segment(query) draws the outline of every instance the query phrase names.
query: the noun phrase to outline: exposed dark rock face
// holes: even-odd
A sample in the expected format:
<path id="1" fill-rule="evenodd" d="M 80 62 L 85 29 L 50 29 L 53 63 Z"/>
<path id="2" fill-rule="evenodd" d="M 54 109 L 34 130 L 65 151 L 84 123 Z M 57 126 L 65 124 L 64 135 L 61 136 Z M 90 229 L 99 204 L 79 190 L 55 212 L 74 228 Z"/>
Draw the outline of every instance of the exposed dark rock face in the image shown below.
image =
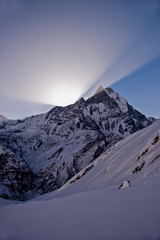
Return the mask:
<path id="1" fill-rule="evenodd" d="M 151 118 L 149 119 L 129 105 L 125 99 L 109 88 L 104 89 L 100 88 L 95 95 L 88 99 L 86 101 L 82 98 L 74 104 L 64 107 L 56 107 L 52 109 L 47 113 L 30 117 L 23 120 L 9 121 L 4 121 L 0 123 L 0 141 L 3 151 L 0 156 L 0 179 L 1 183 L 0 192 L 0 197 L 24 200 L 34 196 L 52 191 L 60 187 L 68 180 L 98 157 L 108 149 L 123 138 L 151 124 L 155 120 Z"/>
<path id="2" fill-rule="evenodd" d="M 0 157 L 0 186 L 1 184 L 0 192 L 0 196 L 6 199 L 14 199 L 25 200 L 29 198 L 32 192 L 33 182 L 34 176 L 32 172 L 23 159 L 22 159 L 17 155 L 9 150 L 3 147 L 0 147 L 0 152 L 1 150 Z"/>

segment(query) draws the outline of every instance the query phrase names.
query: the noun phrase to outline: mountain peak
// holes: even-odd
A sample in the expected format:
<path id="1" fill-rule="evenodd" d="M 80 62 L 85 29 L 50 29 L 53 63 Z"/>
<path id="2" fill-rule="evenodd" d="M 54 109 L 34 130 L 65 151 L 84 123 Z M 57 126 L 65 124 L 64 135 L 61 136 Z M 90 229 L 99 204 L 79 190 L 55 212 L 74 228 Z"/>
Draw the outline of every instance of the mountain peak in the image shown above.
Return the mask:
<path id="1" fill-rule="evenodd" d="M 112 103 L 114 101 L 119 107 L 122 112 L 127 112 L 128 110 L 128 104 L 126 99 L 122 97 L 116 92 L 111 88 L 107 87 L 108 88 L 103 88 L 101 85 L 97 90 L 95 94 L 94 93 L 93 97 L 89 98 L 89 101 L 90 103 L 92 99 L 92 102 L 95 101 L 98 103 L 98 102 L 107 101 L 109 100 L 110 102 L 112 99 Z"/>
<path id="2" fill-rule="evenodd" d="M 101 85 L 97 90 L 95 94 L 96 95 L 100 93 L 105 90 Z"/>
<path id="3" fill-rule="evenodd" d="M 86 102 L 85 101 L 83 97 L 82 97 L 74 104 L 82 105 Z"/>

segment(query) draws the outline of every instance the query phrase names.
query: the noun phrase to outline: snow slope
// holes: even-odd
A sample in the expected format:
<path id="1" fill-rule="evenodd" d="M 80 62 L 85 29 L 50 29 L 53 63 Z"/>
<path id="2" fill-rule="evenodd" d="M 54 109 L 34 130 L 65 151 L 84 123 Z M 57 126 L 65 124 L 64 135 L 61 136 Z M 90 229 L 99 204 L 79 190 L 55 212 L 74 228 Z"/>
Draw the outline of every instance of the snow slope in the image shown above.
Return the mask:
<path id="1" fill-rule="evenodd" d="M 33 201 L 25 204 L 11 205 L 0 209 L 1 221 L 0 226 L 1 240 L 9 240 L 13 239 L 20 240 L 45 240 L 68 240 L 72 239 L 81 240 L 81 239 L 88 240 L 129 240 L 160 240 L 160 210 L 159 206 L 160 198 L 160 176 L 154 178 L 148 183 L 138 186 L 121 190 L 117 190 L 116 188 L 106 188 L 95 191 L 79 193 L 65 197 L 42 201 Z"/>
<path id="2" fill-rule="evenodd" d="M 67 240 L 74 239 L 79 240 L 83 239 L 88 240 L 148 240 L 160 240 L 160 208 L 159 204 L 160 200 L 160 120 L 157 120 L 154 124 L 130 136 L 118 143 L 71 179 L 57 191 L 42 196 L 23 204 L 21 203 L 6 205 L 3 199 L 0 211 L 1 220 L 0 225 L 0 240 L 7 240 L 11 239 L 22 240 L 42 239 Z M 126 180 L 130 180 L 132 186 L 119 190 L 120 184 Z"/>
<path id="3" fill-rule="evenodd" d="M 132 186 L 142 183 L 149 177 L 160 174 L 160 119 L 154 123 L 150 126 L 133 134 L 119 142 L 104 153 L 92 163 L 82 170 L 58 190 L 49 194 L 44 196 L 45 199 L 48 198 L 64 196 L 75 193 L 85 191 L 100 189 L 105 187 L 109 187 L 115 185 L 118 190 L 121 183 L 126 180 L 129 180 Z M 43 199 L 43 195 L 39 198 Z"/>

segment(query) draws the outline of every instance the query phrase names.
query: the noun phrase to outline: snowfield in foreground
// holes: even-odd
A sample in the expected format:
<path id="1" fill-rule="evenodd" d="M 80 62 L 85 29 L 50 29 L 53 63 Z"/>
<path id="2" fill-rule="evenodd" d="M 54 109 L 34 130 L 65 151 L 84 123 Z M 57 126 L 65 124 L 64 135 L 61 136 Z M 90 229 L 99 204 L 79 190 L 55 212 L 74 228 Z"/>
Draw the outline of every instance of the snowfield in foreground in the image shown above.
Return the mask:
<path id="1" fill-rule="evenodd" d="M 50 239 L 59 240 L 69 240 L 73 239 L 80 240 L 82 239 L 87 240 L 141 240 L 160 240 L 160 176 L 148 179 L 148 180 L 140 186 L 133 186 L 119 191 L 115 186 L 99 190 L 87 192 L 83 192 L 64 197 L 41 201 L 33 201 L 25 204 L 11 205 L 6 206 L 0 209 L 1 222 L 0 225 L 1 240 L 36 240 Z"/>
<path id="2" fill-rule="evenodd" d="M 160 141 L 160 119 L 150 126 L 124 139 L 102 155 L 92 163 L 67 182 L 66 184 L 56 191 L 39 197 L 24 203 L 16 202 L 8 202 L 4 200 L 0 200 L 0 240 L 44 240 L 73 240 L 134 240 L 160 240 Z M 120 185 L 127 180 L 131 182 L 131 187 L 118 190 Z"/>

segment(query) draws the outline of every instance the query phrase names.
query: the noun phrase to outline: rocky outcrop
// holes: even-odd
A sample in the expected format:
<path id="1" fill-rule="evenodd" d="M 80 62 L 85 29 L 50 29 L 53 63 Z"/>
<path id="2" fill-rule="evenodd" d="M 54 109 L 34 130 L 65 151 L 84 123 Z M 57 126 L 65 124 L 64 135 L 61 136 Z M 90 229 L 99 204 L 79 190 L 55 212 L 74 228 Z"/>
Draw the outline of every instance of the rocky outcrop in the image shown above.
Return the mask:
<path id="1" fill-rule="evenodd" d="M 32 193 L 33 180 L 34 178 L 32 171 L 29 168 L 23 159 L 22 159 L 14 153 L 4 147 L 0 147 L 0 195 L 2 198 L 9 199 L 18 199 L 23 201 L 24 200 L 28 199 Z"/>

